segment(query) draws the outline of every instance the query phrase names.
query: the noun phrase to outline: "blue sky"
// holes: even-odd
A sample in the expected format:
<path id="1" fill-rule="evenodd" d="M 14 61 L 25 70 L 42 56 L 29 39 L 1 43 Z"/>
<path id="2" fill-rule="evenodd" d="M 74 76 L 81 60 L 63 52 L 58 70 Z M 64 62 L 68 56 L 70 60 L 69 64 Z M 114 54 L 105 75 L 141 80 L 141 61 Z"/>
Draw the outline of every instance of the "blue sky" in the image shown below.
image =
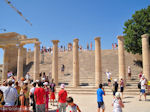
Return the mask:
<path id="1" fill-rule="evenodd" d="M 67 45 L 68 42 L 72 42 L 74 38 L 79 38 L 80 41 L 79 44 L 82 44 L 84 48 L 88 42 L 94 42 L 94 37 L 100 36 L 102 41 L 102 49 L 111 49 L 111 44 L 117 42 L 116 35 L 122 35 L 123 30 L 124 22 L 130 18 L 135 11 L 140 9 L 145 8 L 150 4 L 150 0 L 10 0 L 15 7 L 21 11 L 26 18 L 30 20 L 33 25 L 32 27 L 24 21 L 12 8 L 6 4 L 5 0 L 0 0 L 0 28 L 6 28 L 8 32 L 15 32 L 26 35 L 30 38 L 34 37 L 39 38 L 43 45 L 48 46 L 52 46 L 51 40 L 55 40 L 56 39 L 60 40 L 59 45 Z M 0 48 L 0 63 L 2 63 L 3 52 Z M 26 45 L 25 47 L 29 48 L 33 48 L 33 45 Z M 1 34 L 4 32 L 0 30 Z"/>

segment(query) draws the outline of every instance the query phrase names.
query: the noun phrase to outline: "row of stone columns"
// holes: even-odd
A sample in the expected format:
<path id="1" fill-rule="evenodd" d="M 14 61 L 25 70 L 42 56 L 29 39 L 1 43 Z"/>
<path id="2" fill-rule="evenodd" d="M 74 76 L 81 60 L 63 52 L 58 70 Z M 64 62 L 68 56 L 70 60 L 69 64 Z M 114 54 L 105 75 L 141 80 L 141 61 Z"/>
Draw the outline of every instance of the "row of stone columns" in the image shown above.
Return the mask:
<path id="1" fill-rule="evenodd" d="M 33 77 L 34 75 L 33 79 L 35 80 L 39 79 L 39 68 L 40 70 L 39 65 L 40 47 L 40 42 L 36 42 L 38 43 L 35 43 L 34 50 L 34 70 Z M 17 80 L 20 80 L 21 77 L 23 77 L 23 44 L 22 44 L 18 46 L 18 54 L 17 69 Z M 5 47 L 3 48 L 4 52 L 3 66 L 2 81 L 3 81 L 7 79 L 8 65 L 8 57 L 9 59 L 8 54 L 8 47 Z"/>
<path id="2" fill-rule="evenodd" d="M 78 39 L 74 39 L 73 42 L 73 87 L 76 87 L 80 85 L 79 74 L 79 49 L 78 51 L 79 45 L 79 41 Z M 102 78 L 101 72 L 102 74 L 101 65 L 101 52 L 100 41 L 100 37 L 96 37 L 98 38 L 95 38 L 95 76 L 96 84 L 97 88 L 99 84 L 100 83 L 103 81 L 101 80 Z M 52 66 L 52 77 L 55 81 L 56 85 L 58 85 L 58 42 L 60 41 L 56 40 L 52 40 L 53 44 L 53 51 Z"/>
<path id="3" fill-rule="evenodd" d="M 2 81 L 6 80 L 7 79 L 8 65 L 8 57 L 9 59 L 8 54 L 8 48 L 6 47 L 2 49 L 4 50 L 3 62 L 3 68 L 2 77 Z"/>

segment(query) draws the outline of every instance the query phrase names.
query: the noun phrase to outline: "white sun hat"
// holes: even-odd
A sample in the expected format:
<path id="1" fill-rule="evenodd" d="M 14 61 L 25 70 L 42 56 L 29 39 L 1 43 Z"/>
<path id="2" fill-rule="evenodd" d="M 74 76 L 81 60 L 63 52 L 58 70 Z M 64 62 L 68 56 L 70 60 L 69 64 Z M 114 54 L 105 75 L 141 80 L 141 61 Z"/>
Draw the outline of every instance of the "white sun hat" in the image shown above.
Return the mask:
<path id="1" fill-rule="evenodd" d="M 114 82 L 117 82 L 117 79 L 114 79 Z"/>
<path id="2" fill-rule="evenodd" d="M 36 82 L 39 82 L 39 80 L 36 80 Z"/>
<path id="3" fill-rule="evenodd" d="M 47 86 L 48 84 L 48 82 L 45 82 L 42 84 Z"/>
<path id="4" fill-rule="evenodd" d="M 26 84 L 29 82 L 26 80 L 23 82 Z"/>
<path id="5" fill-rule="evenodd" d="M 115 96 L 116 98 L 120 98 L 120 92 L 116 92 Z"/>

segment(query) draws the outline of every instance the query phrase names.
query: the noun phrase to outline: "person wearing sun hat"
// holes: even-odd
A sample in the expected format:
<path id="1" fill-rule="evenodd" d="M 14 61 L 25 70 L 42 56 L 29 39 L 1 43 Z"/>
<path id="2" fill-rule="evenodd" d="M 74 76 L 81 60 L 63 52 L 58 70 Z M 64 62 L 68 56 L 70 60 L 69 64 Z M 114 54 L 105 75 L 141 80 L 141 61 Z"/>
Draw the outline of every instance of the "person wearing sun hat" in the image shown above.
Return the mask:
<path id="1" fill-rule="evenodd" d="M 124 108 L 124 105 L 120 96 L 120 92 L 116 92 L 115 97 L 112 104 L 113 108 L 113 112 L 122 112 L 122 108 Z"/>
<path id="2" fill-rule="evenodd" d="M 61 89 L 58 94 L 58 101 L 59 105 L 58 103 L 59 111 L 60 112 L 66 112 L 66 103 L 67 95 L 67 91 L 65 89 L 65 84 L 61 84 L 60 89 L 61 87 Z"/>
<path id="3" fill-rule="evenodd" d="M 50 89 L 48 87 L 48 82 L 44 82 L 43 84 L 44 86 L 46 97 L 46 103 L 45 108 L 46 106 L 46 111 L 48 111 L 48 107 L 49 99 L 49 95 Z"/>

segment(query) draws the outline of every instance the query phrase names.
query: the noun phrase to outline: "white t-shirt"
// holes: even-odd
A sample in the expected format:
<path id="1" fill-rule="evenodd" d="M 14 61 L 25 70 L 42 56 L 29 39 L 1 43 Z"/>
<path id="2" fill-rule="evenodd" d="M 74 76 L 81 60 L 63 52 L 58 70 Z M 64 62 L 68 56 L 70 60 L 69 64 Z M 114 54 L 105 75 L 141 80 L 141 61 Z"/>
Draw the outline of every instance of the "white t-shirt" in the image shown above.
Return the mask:
<path id="1" fill-rule="evenodd" d="M 143 79 L 140 80 L 141 84 L 141 89 L 146 89 L 146 84 L 145 86 L 146 82 L 146 79 L 143 80 Z"/>
<path id="2" fill-rule="evenodd" d="M 110 72 L 106 72 L 107 78 L 110 79 L 111 77 L 110 78 L 111 73 Z"/>
<path id="3" fill-rule="evenodd" d="M 34 92 L 36 88 L 37 87 L 34 87 L 30 89 L 30 93 L 34 94 Z"/>

